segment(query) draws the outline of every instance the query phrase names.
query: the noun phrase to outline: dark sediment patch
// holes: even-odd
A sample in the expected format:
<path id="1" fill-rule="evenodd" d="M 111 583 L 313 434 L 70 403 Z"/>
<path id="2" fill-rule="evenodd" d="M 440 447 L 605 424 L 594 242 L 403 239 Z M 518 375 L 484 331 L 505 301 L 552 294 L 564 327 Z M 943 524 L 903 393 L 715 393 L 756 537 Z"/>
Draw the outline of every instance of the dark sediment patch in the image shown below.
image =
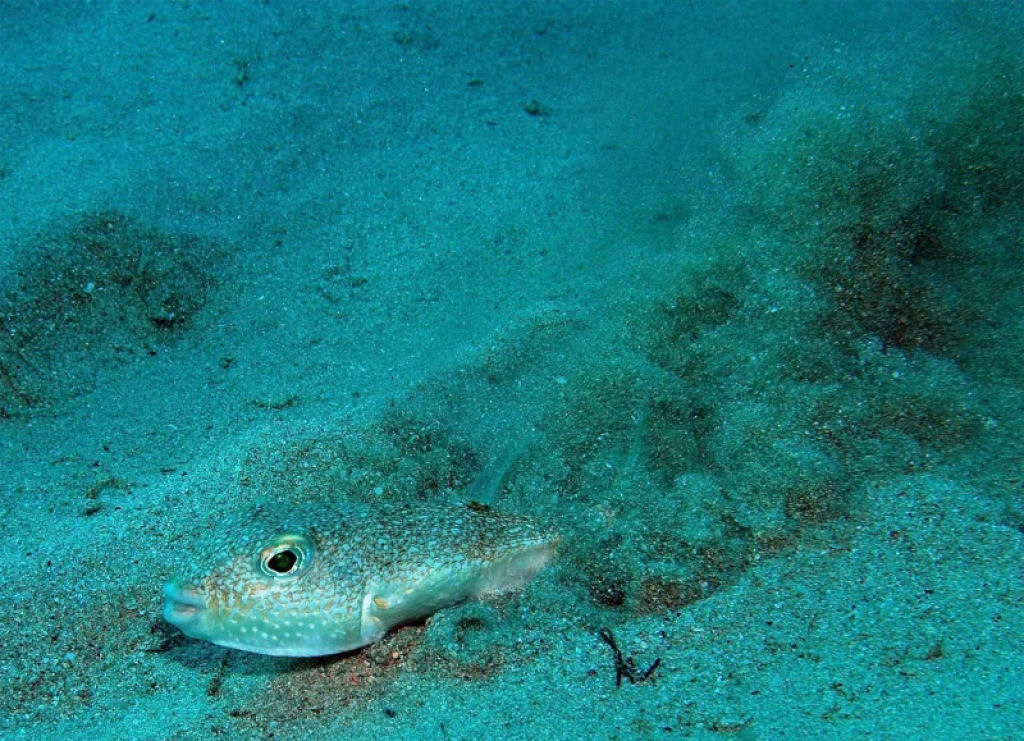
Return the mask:
<path id="1" fill-rule="evenodd" d="M 226 253 L 214 243 L 194 236 L 167 234 L 115 211 L 86 214 L 69 226 L 39 238 L 3 286 L 0 301 L 0 406 L 11 412 L 40 404 L 49 404 L 90 390 L 100 374 L 153 354 L 170 345 L 194 326 L 215 287 Z"/>
<path id="2" fill-rule="evenodd" d="M 1020 351 L 1016 325 L 1024 282 L 1019 230 L 1024 202 L 1019 167 L 1024 128 L 1020 61 L 999 65 L 999 74 L 964 71 L 970 91 L 950 110 L 944 89 L 915 99 L 917 107 L 897 122 L 866 103 L 842 117 L 814 90 L 807 101 L 785 101 L 763 118 L 736 156 L 748 201 L 742 229 L 707 226 L 680 265 L 677 288 L 646 306 L 633 307 L 617 368 L 583 369 L 569 380 L 566 406 L 543 419 L 545 466 L 572 514 L 560 578 L 598 611 L 632 614 L 676 609 L 729 584 L 754 561 L 798 546 L 805 535 L 856 520 L 869 481 L 957 466 L 964 452 L 994 435 L 1012 436 L 1013 421 L 973 392 L 973 374 L 1000 367 L 1004 378 L 1021 380 L 1008 359 Z"/>
<path id="3" fill-rule="evenodd" d="M 480 467 L 479 458 L 469 446 L 449 434 L 440 422 L 395 411 L 367 425 L 337 433 L 297 440 L 285 446 L 260 447 L 251 451 L 242 467 L 238 483 L 255 498 L 286 496 L 294 501 L 325 501 L 345 499 L 363 501 L 396 500 L 445 501 L 451 494 L 468 486 Z"/>

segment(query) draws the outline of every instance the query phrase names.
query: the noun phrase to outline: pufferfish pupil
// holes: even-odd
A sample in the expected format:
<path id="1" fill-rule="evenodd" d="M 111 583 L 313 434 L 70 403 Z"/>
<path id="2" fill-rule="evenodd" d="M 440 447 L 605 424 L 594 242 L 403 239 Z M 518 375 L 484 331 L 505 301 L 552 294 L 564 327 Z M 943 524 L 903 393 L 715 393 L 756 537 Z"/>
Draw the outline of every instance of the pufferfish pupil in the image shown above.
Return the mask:
<path id="1" fill-rule="evenodd" d="M 377 640 L 394 626 L 424 618 L 441 609 L 478 596 L 516 588 L 528 581 L 550 559 L 559 538 L 527 519 L 479 505 L 448 507 L 429 504 L 335 502 L 323 503 L 264 505 L 245 515 L 220 523 L 193 547 L 189 571 L 164 584 L 164 618 L 192 637 L 243 650 L 282 656 L 315 656 L 353 650 Z"/>
<path id="2" fill-rule="evenodd" d="M 267 563 L 269 569 L 274 572 L 280 574 L 286 574 L 290 572 L 298 561 L 298 557 L 293 551 L 289 549 L 277 553 L 270 558 Z"/>

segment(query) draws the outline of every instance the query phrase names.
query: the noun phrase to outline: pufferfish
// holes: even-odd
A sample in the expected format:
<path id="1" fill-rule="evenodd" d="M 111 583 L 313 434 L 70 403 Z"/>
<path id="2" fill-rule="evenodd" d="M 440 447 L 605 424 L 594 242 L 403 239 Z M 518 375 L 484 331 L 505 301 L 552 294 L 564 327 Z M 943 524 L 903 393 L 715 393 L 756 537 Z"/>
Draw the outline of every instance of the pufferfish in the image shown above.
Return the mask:
<path id="1" fill-rule="evenodd" d="M 441 609 L 475 597 L 521 587 L 550 559 L 559 538 L 523 517 L 502 513 L 480 504 L 452 507 L 423 504 L 345 502 L 328 503 L 271 503 L 215 528 L 208 544 L 188 549 L 188 570 L 165 584 L 163 618 L 189 636 L 245 651 L 281 656 L 316 656 L 348 651 L 373 643 L 395 626 L 427 617 Z"/>

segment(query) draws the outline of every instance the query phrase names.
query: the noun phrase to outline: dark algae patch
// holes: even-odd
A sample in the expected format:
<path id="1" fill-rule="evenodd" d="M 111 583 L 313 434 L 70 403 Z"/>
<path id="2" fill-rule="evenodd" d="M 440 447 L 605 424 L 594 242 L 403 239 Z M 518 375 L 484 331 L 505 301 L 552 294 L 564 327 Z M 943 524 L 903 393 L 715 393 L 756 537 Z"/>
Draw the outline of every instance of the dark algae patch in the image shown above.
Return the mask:
<path id="1" fill-rule="evenodd" d="M 216 244 L 190 235 L 167 234 L 116 211 L 86 214 L 66 227 L 39 238 L 5 282 L 0 297 L 0 403 L 5 409 L 52 402 L 89 390 L 98 373 L 158 352 L 192 328 L 214 289 L 224 253 Z"/>
<path id="2" fill-rule="evenodd" d="M 797 547 L 807 534 L 856 522 L 873 481 L 910 474 L 951 472 L 978 443 L 1011 450 L 1015 419 L 974 391 L 976 382 L 1000 368 L 1002 380 L 1020 384 L 1018 315 L 1024 302 L 1020 232 L 1024 197 L 1019 174 L 1024 136 L 1024 81 L 1019 60 L 981 61 L 949 87 L 926 82 L 915 88 L 902 117 L 891 116 L 892 101 L 836 100 L 818 90 L 793 93 L 754 123 L 739 127 L 731 161 L 739 184 L 735 223 L 696 225 L 690 243 L 682 245 L 674 286 L 649 302 L 632 301 L 612 361 L 594 352 L 594 364 L 565 379 L 564 402 L 540 422 L 546 439 L 532 466 L 519 466 L 509 478 L 511 489 L 526 482 L 517 474 L 541 470 L 569 513 L 561 579 L 598 610 L 645 614 L 678 609 L 731 583 L 755 561 Z"/>

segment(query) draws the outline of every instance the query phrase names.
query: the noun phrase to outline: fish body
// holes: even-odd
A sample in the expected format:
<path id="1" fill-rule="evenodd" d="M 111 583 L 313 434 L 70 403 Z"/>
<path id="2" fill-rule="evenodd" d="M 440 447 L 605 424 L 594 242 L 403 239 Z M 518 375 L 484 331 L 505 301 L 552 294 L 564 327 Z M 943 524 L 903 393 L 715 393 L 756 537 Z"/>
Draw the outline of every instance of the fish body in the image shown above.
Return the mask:
<path id="1" fill-rule="evenodd" d="M 525 518 L 498 512 L 480 505 L 453 507 L 419 504 L 345 502 L 298 505 L 284 502 L 266 506 L 218 526 L 204 544 L 200 541 L 188 551 L 189 567 L 164 585 L 164 618 L 190 636 L 233 648 L 278 656 L 314 656 L 348 651 L 375 642 L 392 627 L 429 616 L 440 609 L 479 596 L 522 586 L 549 560 L 558 538 Z"/>

